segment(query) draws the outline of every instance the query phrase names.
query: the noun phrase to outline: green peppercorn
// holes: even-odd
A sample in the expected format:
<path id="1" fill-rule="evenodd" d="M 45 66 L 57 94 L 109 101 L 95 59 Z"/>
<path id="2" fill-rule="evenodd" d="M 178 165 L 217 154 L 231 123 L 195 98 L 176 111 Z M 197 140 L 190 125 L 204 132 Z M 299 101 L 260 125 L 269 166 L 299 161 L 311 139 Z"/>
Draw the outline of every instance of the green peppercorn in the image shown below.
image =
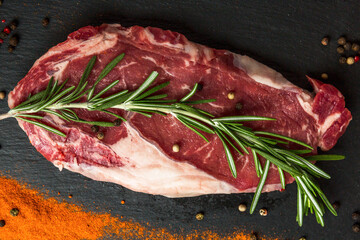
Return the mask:
<path id="1" fill-rule="evenodd" d="M 357 233 L 360 232 L 360 224 L 356 223 L 354 225 L 353 223 L 352 230 Z"/>
<path id="2" fill-rule="evenodd" d="M 19 39 L 17 35 L 13 35 L 9 40 L 9 44 L 12 46 L 17 46 L 17 45 L 19 41 Z"/>
<path id="3" fill-rule="evenodd" d="M 342 54 L 346 51 L 345 50 L 342 46 L 338 46 L 340 47 L 337 47 L 337 53 Z"/>
<path id="4" fill-rule="evenodd" d="M 340 37 L 337 42 L 339 45 L 344 45 L 346 42 L 346 38 L 344 37 Z"/>
<path id="5" fill-rule="evenodd" d="M 9 45 L 8 48 L 8 52 L 11 53 L 15 50 L 15 47 L 11 45 Z"/>
<path id="6" fill-rule="evenodd" d="M 19 209 L 15 208 L 11 209 L 10 212 L 11 216 L 15 216 L 14 217 L 18 215 L 19 213 Z"/>
<path id="7" fill-rule="evenodd" d="M 345 64 L 347 59 L 344 57 L 340 57 L 339 60 L 340 65 L 341 64 Z"/>
<path id="8" fill-rule="evenodd" d="M 351 48 L 351 43 L 350 42 L 346 42 L 344 45 L 344 49 L 347 51 L 349 51 Z"/>
<path id="9" fill-rule="evenodd" d="M 353 213 L 352 214 L 352 218 L 355 222 L 356 221 L 360 220 L 360 212 L 355 212 Z"/>
<path id="10" fill-rule="evenodd" d="M 116 119 L 114 122 L 114 126 L 120 126 L 122 122 L 121 119 Z"/>
<path id="11" fill-rule="evenodd" d="M 50 21 L 48 17 L 46 17 L 42 19 L 42 24 L 44 27 L 48 26 L 49 22 Z"/>
<path id="12" fill-rule="evenodd" d="M 91 127 L 92 132 L 97 133 L 99 130 L 99 126 L 94 125 L 92 126 Z"/>
<path id="13" fill-rule="evenodd" d="M 6 223 L 5 220 L 0 220 L 0 227 L 4 227 Z"/>

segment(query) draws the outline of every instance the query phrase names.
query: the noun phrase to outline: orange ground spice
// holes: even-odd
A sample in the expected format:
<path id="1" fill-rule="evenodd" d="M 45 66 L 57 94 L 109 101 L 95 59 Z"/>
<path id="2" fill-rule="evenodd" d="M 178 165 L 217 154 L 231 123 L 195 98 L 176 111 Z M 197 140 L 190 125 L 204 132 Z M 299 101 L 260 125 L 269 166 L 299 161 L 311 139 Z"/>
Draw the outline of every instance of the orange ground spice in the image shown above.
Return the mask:
<path id="1" fill-rule="evenodd" d="M 0 240 L 25 239 L 29 240 L 46 239 L 68 240 L 77 239 L 100 239 L 105 236 L 114 236 L 120 239 L 142 239 L 146 240 L 159 239 L 177 240 L 206 239 L 250 240 L 250 235 L 238 230 L 225 237 L 218 234 L 212 231 L 194 231 L 189 234 L 178 234 L 172 233 L 163 228 L 151 228 L 148 223 L 145 226 L 130 220 L 122 220 L 107 213 L 103 214 L 86 211 L 80 206 L 64 202 L 60 202 L 54 198 L 46 198 L 36 190 L 30 188 L 25 184 L 19 184 L 16 180 L 0 177 L 0 220 L 6 220 L 5 226 L 0 228 Z M 19 212 L 18 216 L 11 216 L 10 210 L 14 208 L 18 208 Z"/>

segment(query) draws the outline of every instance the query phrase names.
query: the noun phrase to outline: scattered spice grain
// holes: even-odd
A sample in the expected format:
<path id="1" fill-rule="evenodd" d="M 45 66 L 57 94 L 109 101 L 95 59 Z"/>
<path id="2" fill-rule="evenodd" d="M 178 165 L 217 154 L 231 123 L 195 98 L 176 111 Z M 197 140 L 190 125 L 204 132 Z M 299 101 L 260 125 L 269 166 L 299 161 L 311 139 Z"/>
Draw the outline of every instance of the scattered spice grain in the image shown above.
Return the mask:
<path id="1" fill-rule="evenodd" d="M 180 148 L 181 147 L 177 144 L 174 144 L 172 147 L 172 151 L 175 152 L 179 152 Z"/>
<path id="2" fill-rule="evenodd" d="M 91 126 L 91 128 L 92 132 L 97 133 L 99 130 L 99 126 L 95 125 Z"/>
<path id="3" fill-rule="evenodd" d="M 19 39 L 17 35 L 13 35 L 9 40 L 9 44 L 12 46 L 17 46 L 18 45 Z"/>
<path id="4" fill-rule="evenodd" d="M 11 29 L 9 27 L 5 27 L 3 30 L 3 32 L 9 35 L 11 33 Z"/>
<path id="5" fill-rule="evenodd" d="M 201 213 L 197 213 L 196 216 L 195 216 L 198 221 L 200 221 L 204 219 L 204 214 L 200 212 Z"/>
<path id="6" fill-rule="evenodd" d="M 337 49 L 337 53 L 342 54 L 346 51 L 345 50 L 342 46 L 338 46 Z"/>
<path id="7" fill-rule="evenodd" d="M 248 207 L 244 204 L 240 204 L 238 207 L 238 210 L 241 212 L 245 212 L 247 208 Z"/>
<path id="8" fill-rule="evenodd" d="M 1 22 L 4 23 L 7 21 L 4 19 L 2 19 Z"/>
<path id="9" fill-rule="evenodd" d="M 46 17 L 42 19 L 42 24 L 44 27 L 48 26 L 49 22 L 50 21 L 48 17 Z"/>
<path id="10" fill-rule="evenodd" d="M 122 122 L 121 119 L 116 119 L 114 122 L 114 126 L 120 126 Z"/>
<path id="11" fill-rule="evenodd" d="M 354 59 L 355 62 L 358 62 L 360 59 L 360 57 L 359 56 L 355 56 Z"/>
<path id="12" fill-rule="evenodd" d="M 352 57 L 348 57 L 346 61 L 347 64 L 350 65 L 351 65 L 355 63 L 355 59 Z"/>
<path id="13" fill-rule="evenodd" d="M 236 97 L 235 96 L 234 92 L 229 92 L 227 96 L 228 98 L 228 99 L 232 100 Z"/>
<path id="14" fill-rule="evenodd" d="M 10 215 L 15 217 L 18 216 L 19 212 L 19 209 L 18 208 L 14 208 L 10 210 Z"/>
<path id="15" fill-rule="evenodd" d="M 353 212 L 352 215 L 352 219 L 355 221 L 359 221 L 360 219 L 360 212 L 356 211 L 357 212 Z"/>
<path id="16" fill-rule="evenodd" d="M 257 240 L 258 239 L 256 233 L 251 233 L 250 238 L 250 240 Z"/>
<path id="17" fill-rule="evenodd" d="M 9 26 L 11 30 L 15 30 L 17 28 L 18 24 L 17 20 L 13 20 L 9 25 Z"/>
<path id="18" fill-rule="evenodd" d="M 122 200 L 121 203 L 123 206 L 125 204 L 125 200 Z"/>
<path id="19" fill-rule="evenodd" d="M 325 80 L 328 79 L 328 74 L 326 73 L 322 73 L 321 76 L 321 78 Z"/>
<path id="20" fill-rule="evenodd" d="M 346 38 L 344 37 L 340 37 L 337 41 L 338 44 L 340 45 L 344 45 L 346 42 Z"/>
<path id="21" fill-rule="evenodd" d="M 241 110 L 243 106 L 241 103 L 237 103 L 235 107 L 237 110 Z"/>
<path id="22" fill-rule="evenodd" d="M 352 225 L 352 228 L 353 232 L 359 233 L 360 231 L 360 224 L 358 223 L 356 223 Z"/>
<path id="23" fill-rule="evenodd" d="M 4 91 L 0 91 L 0 99 L 3 100 L 4 99 L 6 95 Z"/>
<path id="24" fill-rule="evenodd" d="M 0 43 L 1 45 L 4 41 L 4 40 L 0 38 Z"/>
<path id="25" fill-rule="evenodd" d="M 0 38 L 4 39 L 9 35 L 4 32 L 0 32 Z"/>
<path id="26" fill-rule="evenodd" d="M 6 223 L 5 220 L 0 220 L 0 227 L 4 227 Z"/>
<path id="27" fill-rule="evenodd" d="M 353 43 L 351 47 L 352 51 L 356 52 L 360 50 L 360 45 L 356 43 Z"/>
<path id="28" fill-rule="evenodd" d="M 73 196 L 74 195 L 70 194 L 69 193 L 68 198 L 72 199 L 70 198 L 73 198 Z"/>
<path id="29" fill-rule="evenodd" d="M 324 37 L 323 39 L 322 37 L 321 43 L 323 46 L 327 46 L 329 42 L 329 37 Z"/>
<path id="30" fill-rule="evenodd" d="M 8 48 L 8 52 L 11 53 L 15 50 L 15 47 L 11 45 L 9 45 Z"/>
<path id="31" fill-rule="evenodd" d="M 347 59 L 344 57 L 340 57 L 339 60 L 340 65 L 341 64 L 345 64 Z"/>
<path id="32" fill-rule="evenodd" d="M 344 49 L 347 51 L 349 51 L 351 48 L 351 43 L 350 42 L 346 42 L 344 45 Z"/>
<path id="33" fill-rule="evenodd" d="M 104 139 L 104 133 L 102 132 L 98 132 L 97 134 L 97 138 L 100 140 Z"/>
<path id="34" fill-rule="evenodd" d="M 338 201 L 334 201 L 336 202 L 333 202 L 332 207 L 333 205 L 333 208 L 337 211 L 340 207 L 340 203 Z"/>
<path id="35" fill-rule="evenodd" d="M 300 240 L 306 240 L 306 237 L 302 237 L 300 238 L 298 239 Z"/>
<path id="36" fill-rule="evenodd" d="M 267 216 L 268 212 L 267 209 L 263 208 L 259 210 L 259 214 L 262 216 Z"/>

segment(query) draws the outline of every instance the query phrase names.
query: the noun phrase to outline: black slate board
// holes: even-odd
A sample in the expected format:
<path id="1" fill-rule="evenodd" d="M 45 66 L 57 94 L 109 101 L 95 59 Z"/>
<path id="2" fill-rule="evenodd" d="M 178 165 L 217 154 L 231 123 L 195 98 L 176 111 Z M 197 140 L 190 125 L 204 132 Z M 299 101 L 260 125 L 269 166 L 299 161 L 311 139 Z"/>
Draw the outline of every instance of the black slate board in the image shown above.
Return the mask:
<path id="1" fill-rule="evenodd" d="M 108 211 L 141 222 L 148 222 L 153 226 L 167 227 L 173 231 L 183 228 L 185 233 L 195 229 L 211 229 L 225 234 L 230 233 L 234 227 L 243 227 L 249 232 L 253 230 L 267 236 L 279 236 L 284 239 L 297 239 L 304 235 L 309 239 L 359 239 L 360 235 L 351 231 L 352 224 L 351 213 L 360 208 L 360 172 L 359 117 L 360 63 L 350 66 L 339 66 L 336 50 L 336 38 L 344 33 L 351 39 L 360 40 L 360 3 L 356 1 L 225 1 L 218 0 L 186 1 L 147 1 L 143 0 L 123 1 L 67 1 L 53 0 L 35 1 L 31 0 L 21 1 L 5 0 L 0 9 L 0 19 L 5 18 L 8 22 L 17 17 L 20 26 L 15 31 L 20 37 L 20 42 L 13 54 L 7 52 L 7 39 L 0 49 L 0 90 L 10 91 L 27 72 L 35 61 L 52 46 L 65 40 L 69 33 L 83 26 L 106 23 L 120 23 L 125 26 L 138 25 L 159 27 L 184 33 L 190 40 L 216 48 L 228 49 L 238 53 L 245 53 L 284 74 L 287 79 L 300 86 L 309 89 L 305 74 L 318 78 L 323 71 L 329 74 L 328 82 L 339 88 L 346 98 L 346 102 L 354 117 L 346 133 L 330 153 L 338 153 L 347 155 L 346 161 L 317 164 L 333 176 L 331 180 L 320 182 L 331 202 L 338 200 L 341 204 L 338 217 L 326 215 L 324 228 L 316 224 L 314 217 L 307 217 L 302 228 L 298 227 L 295 221 L 296 211 L 296 189 L 294 184 L 288 186 L 285 192 L 275 192 L 262 195 L 258 208 L 267 206 L 269 213 L 267 217 L 238 213 L 237 206 L 243 202 L 251 203 L 252 194 L 220 195 L 211 195 L 192 198 L 171 199 L 133 192 L 115 184 L 96 182 L 74 173 L 65 170 L 61 172 L 45 159 L 30 145 L 26 136 L 17 125 L 16 120 L 8 119 L 0 122 L 0 172 L 13 178 L 24 181 L 34 186 L 50 191 L 50 195 L 72 202 L 83 204 L 91 210 L 103 212 Z M 319 44 L 324 34 L 332 37 L 329 46 L 324 47 Z M 205 220 L 198 222 L 193 216 L 199 211 L 205 212 Z M 7 101 L 0 101 L 0 113 L 8 111 Z M 45 29 L 41 24 L 41 19 L 46 16 L 50 17 L 50 23 Z M 122 199 L 126 201 L 125 205 L 119 204 Z M 69 193 L 75 197 L 67 199 Z M 56 196 L 58 191 L 62 193 L 60 197 Z M 0 24 L 1 29 L 6 25 Z"/>

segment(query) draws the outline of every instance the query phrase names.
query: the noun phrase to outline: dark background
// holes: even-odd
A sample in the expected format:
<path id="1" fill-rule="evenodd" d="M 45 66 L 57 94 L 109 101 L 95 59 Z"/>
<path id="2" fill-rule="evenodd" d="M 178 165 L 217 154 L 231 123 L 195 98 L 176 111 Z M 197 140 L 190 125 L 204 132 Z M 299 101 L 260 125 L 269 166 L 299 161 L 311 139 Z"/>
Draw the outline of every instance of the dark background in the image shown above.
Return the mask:
<path id="1" fill-rule="evenodd" d="M 234 227 L 244 228 L 248 232 L 255 231 L 262 235 L 293 239 L 306 235 L 308 239 L 360 239 L 360 234 L 353 233 L 351 229 L 352 224 L 351 213 L 355 210 L 360 210 L 360 171 L 359 118 L 360 62 L 351 66 L 339 65 L 336 39 L 344 33 L 351 41 L 360 40 L 360 1 L 216 1 L 212 0 L 194 1 L 102 1 L 98 0 L 84 1 L 35 1 L 31 0 L 23 1 L 5 0 L 0 9 L 0 19 L 6 18 L 8 24 L 13 19 L 18 19 L 19 25 L 15 32 L 20 36 L 20 42 L 13 54 L 7 52 L 8 38 L 0 48 L 0 90 L 11 91 L 19 80 L 23 78 L 34 62 L 52 46 L 65 40 L 68 34 L 85 25 L 98 25 L 102 23 L 119 23 L 125 26 L 137 25 L 162 27 L 185 34 L 190 40 L 216 48 L 228 49 L 237 53 L 247 54 L 284 74 L 287 79 L 302 87 L 311 89 L 304 75 L 319 77 L 322 72 L 328 73 L 329 78 L 326 82 L 333 84 L 345 95 L 347 105 L 354 117 L 346 133 L 330 153 L 346 154 L 346 160 L 338 162 L 324 162 L 317 164 L 332 176 L 332 180 L 320 182 L 330 201 L 339 201 L 341 205 L 338 218 L 326 213 L 324 229 L 318 225 L 313 216 L 305 218 L 304 226 L 300 228 L 295 221 L 296 213 L 296 190 L 294 184 L 288 186 L 285 192 L 275 192 L 262 195 L 258 208 L 267 207 L 269 211 L 268 217 L 262 217 L 257 214 L 242 214 L 236 209 L 241 202 L 251 203 L 252 194 L 212 195 L 190 198 L 173 199 L 133 192 L 115 184 L 96 182 L 66 170 L 61 172 L 45 159 L 32 147 L 23 131 L 19 127 L 14 119 L 8 119 L 0 122 L 0 172 L 5 175 L 28 183 L 49 192 L 50 195 L 67 201 L 85 205 L 90 210 L 104 212 L 110 211 L 114 214 L 141 222 L 149 222 L 151 226 L 159 226 L 186 233 L 194 229 L 210 229 L 226 235 L 232 232 Z M 329 35 L 332 39 L 327 47 L 321 46 L 320 41 L 324 35 Z M 0 114 L 8 111 L 7 103 L 3 99 L 0 103 Z M 198 211 L 203 211 L 205 215 L 204 221 L 197 221 L 194 216 Z M 45 29 L 41 24 L 41 20 L 46 16 L 50 17 L 50 23 Z M 67 198 L 67 194 L 74 194 L 72 199 Z M 122 199 L 126 201 L 125 205 L 119 204 Z M 2 30 L 7 24 L 0 24 Z M 58 190 L 63 195 L 57 196 Z"/>

